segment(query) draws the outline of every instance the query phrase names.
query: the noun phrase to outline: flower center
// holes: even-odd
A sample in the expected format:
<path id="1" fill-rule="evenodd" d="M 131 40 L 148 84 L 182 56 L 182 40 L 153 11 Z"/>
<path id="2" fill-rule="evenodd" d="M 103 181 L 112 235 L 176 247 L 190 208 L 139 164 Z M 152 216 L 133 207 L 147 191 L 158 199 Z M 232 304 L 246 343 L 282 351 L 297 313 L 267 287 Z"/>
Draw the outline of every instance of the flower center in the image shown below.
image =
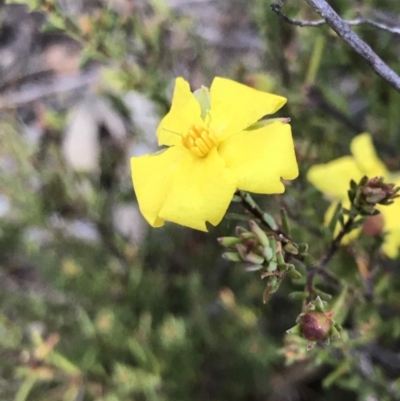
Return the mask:
<path id="1" fill-rule="evenodd" d="M 182 144 L 195 155 L 201 158 L 205 157 L 218 143 L 218 141 L 214 133 L 208 128 L 198 125 L 194 124 L 189 127 L 187 131 L 182 137 Z"/>

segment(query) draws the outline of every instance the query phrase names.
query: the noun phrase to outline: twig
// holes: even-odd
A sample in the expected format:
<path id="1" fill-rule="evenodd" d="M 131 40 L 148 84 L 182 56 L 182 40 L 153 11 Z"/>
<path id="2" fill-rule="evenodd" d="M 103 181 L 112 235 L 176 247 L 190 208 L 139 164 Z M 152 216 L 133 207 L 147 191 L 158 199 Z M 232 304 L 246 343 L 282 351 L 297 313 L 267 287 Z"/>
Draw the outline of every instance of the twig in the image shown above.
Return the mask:
<path id="1" fill-rule="evenodd" d="M 296 26 L 303 27 L 319 27 L 327 24 L 326 20 L 322 19 L 313 21 L 307 20 L 302 20 L 291 18 L 284 14 L 282 10 L 282 3 L 272 3 L 271 6 L 272 11 L 276 13 L 279 17 L 283 19 L 284 21 Z M 342 20 L 349 25 L 353 26 L 366 25 L 370 25 L 387 32 L 400 35 L 400 27 L 392 27 L 385 24 L 366 17 L 361 16 L 355 19 L 349 20 Z"/>
<path id="2" fill-rule="evenodd" d="M 400 76 L 395 73 L 372 49 L 371 47 L 355 34 L 349 26 L 333 9 L 325 0 L 305 0 L 326 22 L 336 33 L 366 61 L 375 72 L 389 83 L 400 93 Z"/>
<path id="3" fill-rule="evenodd" d="M 325 266 L 336 252 L 338 250 L 341 241 L 343 237 L 347 232 L 354 220 L 350 221 L 342 228 L 346 230 L 343 234 L 340 233 L 332 243 L 325 256 L 319 264 L 309 267 L 305 256 L 303 255 L 298 255 L 289 253 L 289 257 L 295 259 L 305 265 L 308 268 L 307 283 L 309 279 L 310 272 L 312 272 L 312 277 L 310 277 L 311 283 L 310 285 L 312 288 L 315 275 L 319 275 L 325 279 L 325 281 L 337 289 L 340 289 L 340 280 L 332 274 L 324 269 Z M 279 241 L 284 244 L 293 243 L 293 240 L 278 227 L 272 225 L 268 218 L 267 219 L 268 214 L 264 212 L 248 193 L 239 190 L 234 194 L 240 197 L 242 206 L 255 217 L 260 220 L 262 224 L 276 235 Z M 322 264 L 323 261 L 323 268 L 321 268 Z"/>
<path id="4" fill-rule="evenodd" d="M 353 32 L 348 23 L 341 18 L 325 0 L 305 0 L 324 20 L 348 45 L 366 61 L 375 72 L 399 92 L 400 92 L 400 76 L 393 71 L 373 50 L 372 48 Z"/>
<path id="5" fill-rule="evenodd" d="M 306 287 L 307 290 L 310 295 L 310 298 L 313 291 L 313 282 L 316 274 L 326 276 L 327 271 L 325 269 L 327 265 L 338 250 L 341 242 L 344 236 L 348 234 L 354 222 L 355 217 L 349 217 L 349 218 L 340 231 L 331 243 L 328 249 L 325 254 L 319 262 L 308 268 L 307 272 Z"/>
<path id="6" fill-rule="evenodd" d="M 241 198 L 241 202 L 243 207 L 248 211 L 255 217 L 261 221 L 261 223 L 271 231 L 276 234 L 279 240 L 285 244 L 293 242 L 288 236 L 279 229 L 276 225 L 274 226 L 268 217 L 269 215 L 262 210 L 259 206 L 253 199 L 250 194 L 243 191 L 239 190 L 234 194 Z"/>

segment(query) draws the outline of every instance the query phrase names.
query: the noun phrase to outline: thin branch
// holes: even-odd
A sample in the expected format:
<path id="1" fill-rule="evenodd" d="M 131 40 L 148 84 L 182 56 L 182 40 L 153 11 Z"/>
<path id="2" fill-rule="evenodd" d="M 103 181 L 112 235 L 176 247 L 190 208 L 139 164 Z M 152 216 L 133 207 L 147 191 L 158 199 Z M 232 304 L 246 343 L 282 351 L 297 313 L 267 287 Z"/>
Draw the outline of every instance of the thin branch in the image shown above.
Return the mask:
<path id="1" fill-rule="evenodd" d="M 339 250 L 340 244 L 344 236 L 350 232 L 354 222 L 355 217 L 349 217 L 349 218 L 340 231 L 331 243 L 328 249 L 325 254 L 319 262 L 308 268 L 307 273 L 306 284 L 306 288 L 311 297 L 313 290 L 313 283 L 314 279 L 317 274 L 324 276 L 325 269 L 327 265 L 335 254 Z"/>
<path id="2" fill-rule="evenodd" d="M 325 0 L 305 0 L 326 22 L 344 41 L 366 61 L 375 72 L 389 83 L 400 93 L 400 76 L 395 73 L 373 50 L 373 49 L 354 33 L 350 27 L 333 9 Z"/>
<path id="3" fill-rule="evenodd" d="M 276 235 L 281 242 L 285 244 L 294 242 L 290 238 L 277 227 L 273 226 L 268 218 L 269 215 L 263 211 L 260 207 L 253 199 L 250 194 L 244 191 L 239 190 L 234 194 L 241 198 L 241 203 L 243 207 L 255 217 L 260 220 L 262 224 Z"/>
<path id="4" fill-rule="evenodd" d="M 302 20 L 291 18 L 284 14 L 282 10 L 282 3 L 274 3 L 270 5 L 273 12 L 274 12 L 281 18 L 286 22 L 296 26 L 303 27 L 319 27 L 328 23 L 323 19 L 313 21 L 307 20 Z M 347 24 L 352 26 L 365 25 L 370 25 L 387 32 L 400 35 L 400 27 L 393 27 L 383 23 L 361 16 L 355 19 L 349 20 L 344 20 Z"/>
<path id="5" fill-rule="evenodd" d="M 348 45 L 366 61 L 375 72 L 378 75 L 388 82 L 393 87 L 400 93 L 400 76 L 395 72 L 374 52 L 372 48 L 353 32 L 348 23 L 341 18 L 325 0 L 305 0 L 324 20 Z M 285 20 L 291 23 L 291 19 L 285 16 Z"/>
<path id="6" fill-rule="evenodd" d="M 346 235 L 354 220 L 352 218 L 351 221 L 346 223 L 343 228 L 344 232 L 340 232 L 331 245 L 322 261 L 310 267 L 303 255 L 291 254 L 289 252 L 289 258 L 292 258 L 302 263 L 308 269 L 307 284 L 310 279 L 310 286 L 313 286 L 314 275 L 320 275 L 326 282 L 337 289 L 340 289 L 340 280 L 331 273 L 325 269 L 326 263 L 327 264 L 339 248 L 343 236 Z M 255 217 L 260 220 L 263 225 L 276 235 L 278 240 L 284 244 L 293 243 L 293 240 L 278 227 L 271 225 L 271 222 L 268 218 L 269 215 L 263 211 L 260 207 L 254 200 L 248 192 L 238 190 L 235 194 L 240 197 L 242 206 Z"/>

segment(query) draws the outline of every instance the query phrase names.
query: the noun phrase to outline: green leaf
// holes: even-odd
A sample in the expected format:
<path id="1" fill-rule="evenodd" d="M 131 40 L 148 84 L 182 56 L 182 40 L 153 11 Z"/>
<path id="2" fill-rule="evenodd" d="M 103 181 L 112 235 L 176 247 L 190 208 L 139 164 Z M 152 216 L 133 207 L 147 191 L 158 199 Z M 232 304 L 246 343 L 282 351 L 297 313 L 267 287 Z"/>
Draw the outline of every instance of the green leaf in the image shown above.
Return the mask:
<path id="1" fill-rule="evenodd" d="M 343 204 L 339 203 L 338 204 L 336 207 L 332 217 L 328 225 L 329 230 L 333 238 L 335 231 L 336 227 L 339 220 L 339 217 L 342 213 L 342 205 Z"/>

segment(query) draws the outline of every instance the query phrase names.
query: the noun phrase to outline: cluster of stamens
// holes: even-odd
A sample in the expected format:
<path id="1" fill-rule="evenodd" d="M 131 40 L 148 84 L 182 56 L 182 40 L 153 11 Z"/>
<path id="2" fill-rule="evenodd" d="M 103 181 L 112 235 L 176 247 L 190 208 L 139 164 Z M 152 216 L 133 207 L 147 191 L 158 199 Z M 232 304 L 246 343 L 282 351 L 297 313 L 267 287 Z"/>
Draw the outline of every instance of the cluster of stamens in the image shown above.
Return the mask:
<path id="1" fill-rule="evenodd" d="M 193 124 L 189 128 L 186 133 L 182 137 L 182 144 L 195 155 L 201 158 L 205 157 L 210 151 L 212 149 L 217 145 L 218 141 L 215 135 L 209 128 L 202 126 Z"/>

